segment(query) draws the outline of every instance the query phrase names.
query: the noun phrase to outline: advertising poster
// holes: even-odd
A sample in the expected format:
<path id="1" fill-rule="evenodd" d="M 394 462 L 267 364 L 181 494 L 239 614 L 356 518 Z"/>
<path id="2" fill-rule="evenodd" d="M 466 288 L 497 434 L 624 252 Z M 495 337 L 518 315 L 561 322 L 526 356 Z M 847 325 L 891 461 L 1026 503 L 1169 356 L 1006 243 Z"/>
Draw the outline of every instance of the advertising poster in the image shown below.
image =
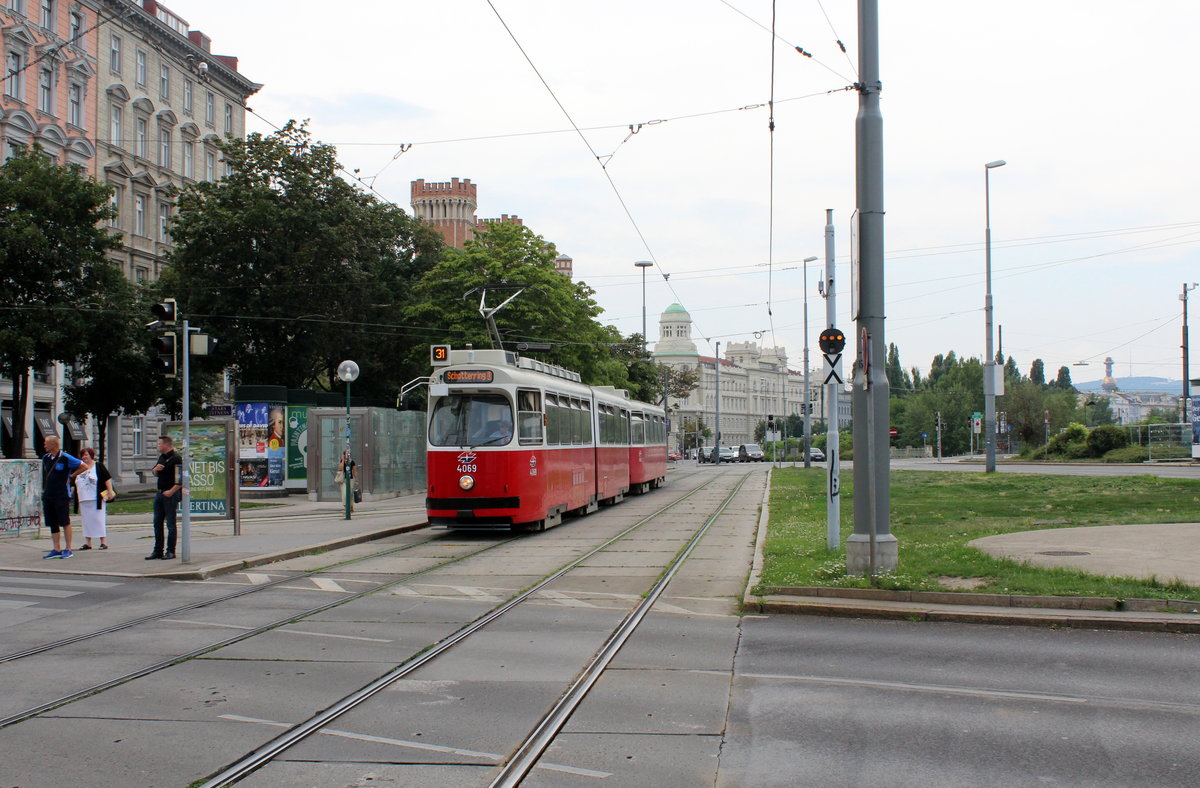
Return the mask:
<path id="1" fill-rule="evenodd" d="M 268 487 L 283 486 L 287 449 L 285 431 L 285 416 L 286 408 L 282 405 L 271 405 L 268 409 L 268 430 L 266 450 L 268 462 Z"/>
<path id="2" fill-rule="evenodd" d="M 266 403 L 238 403 L 237 408 L 238 434 L 238 455 L 240 484 L 243 488 L 250 487 L 269 487 L 270 483 L 267 446 L 269 408 Z"/>
<path id="3" fill-rule="evenodd" d="M 1192 451 L 1191 456 L 1195 459 L 1200 459 L 1200 380 L 1193 379 L 1189 382 L 1190 392 L 1191 415 L 1192 429 Z"/>
<path id="4" fill-rule="evenodd" d="M 229 516 L 229 491 L 227 481 L 228 462 L 226 436 L 227 432 L 226 423 L 204 423 L 192 422 L 189 428 L 190 513 L 194 516 L 204 516 L 224 518 Z M 169 424 L 165 430 L 180 446 L 182 442 L 182 424 Z"/>
<path id="5" fill-rule="evenodd" d="M 307 480 L 307 450 L 308 408 L 304 406 L 288 406 L 287 411 L 287 424 L 286 429 L 287 435 L 286 476 L 287 480 Z"/>
<path id="6" fill-rule="evenodd" d="M 42 483 L 39 460 L 0 460 L 0 536 L 20 536 L 22 532 L 37 531 L 41 524 L 41 499 Z"/>

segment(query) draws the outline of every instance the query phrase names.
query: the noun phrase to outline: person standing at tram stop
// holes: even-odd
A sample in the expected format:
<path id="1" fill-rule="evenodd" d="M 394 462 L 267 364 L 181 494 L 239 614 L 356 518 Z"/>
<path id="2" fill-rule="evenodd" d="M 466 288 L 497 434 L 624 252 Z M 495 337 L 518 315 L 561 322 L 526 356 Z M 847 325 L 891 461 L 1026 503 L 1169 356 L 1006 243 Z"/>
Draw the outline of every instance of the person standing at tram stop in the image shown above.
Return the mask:
<path id="1" fill-rule="evenodd" d="M 158 440 L 158 448 L 160 455 L 152 471 L 157 476 L 157 490 L 154 501 L 153 514 L 154 545 L 152 553 L 146 556 L 145 560 L 163 559 L 168 560 L 174 559 L 177 536 L 177 510 L 181 497 L 182 484 L 179 472 L 182 465 L 182 458 L 174 450 L 172 437 L 163 435 Z"/>
<path id="2" fill-rule="evenodd" d="M 57 436 L 46 436 L 45 441 L 46 452 L 42 458 L 43 490 L 42 494 L 44 519 L 51 532 L 53 547 L 43 558 L 72 558 L 72 538 L 70 518 L 70 474 L 82 464 L 80 460 L 62 451 L 60 440 Z"/>
<path id="3" fill-rule="evenodd" d="M 82 531 L 85 543 L 79 550 L 93 550 L 92 539 L 99 538 L 99 550 L 108 550 L 106 538 L 106 503 L 115 497 L 110 475 L 105 466 L 96 459 L 96 451 L 89 447 L 80 451 L 82 464 L 73 476 L 82 524 Z"/>
<path id="4" fill-rule="evenodd" d="M 356 478 L 356 462 L 351 458 L 351 453 L 348 448 L 343 454 L 339 466 L 334 475 L 334 482 L 340 485 L 340 500 L 344 506 L 347 499 L 347 489 L 353 490 Z M 354 497 L 350 497 L 350 508 L 351 512 L 355 511 Z"/>

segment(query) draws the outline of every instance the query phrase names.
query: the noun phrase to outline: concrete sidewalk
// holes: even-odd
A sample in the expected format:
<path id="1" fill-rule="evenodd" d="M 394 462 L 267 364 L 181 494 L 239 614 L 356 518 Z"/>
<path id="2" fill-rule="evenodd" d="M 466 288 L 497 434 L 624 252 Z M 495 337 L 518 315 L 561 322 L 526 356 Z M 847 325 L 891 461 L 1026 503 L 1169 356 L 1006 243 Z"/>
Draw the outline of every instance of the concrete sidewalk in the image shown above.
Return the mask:
<path id="1" fill-rule="evenodd" d="M 176 579 L 201 579 L 310 553 L 368 541 L 425 526 L 425 494 L 419 494 L 357 504 L 351 520 L 344 520 L 344 506 L 330 502 L 311 502 L 304 496 L 262 500 L 272 506 L 243 510 L 240 535 L 234 535 L 233 520 L 191 519 L 190 560 L 144 560 L 153 547 L 152 515 L 110 515 L 107 525 L 109 550 L 79 550 L 84 545 L 78 516 L 73 516 L 73 559 L 43 559 L 52 546 L 49 531 L 43 527 L 39 537 L 0 538 L 0 571 L 39 572 L 68 572 L 73 574 Z M 176 555 L 182 556 L 182 521 Z"/>

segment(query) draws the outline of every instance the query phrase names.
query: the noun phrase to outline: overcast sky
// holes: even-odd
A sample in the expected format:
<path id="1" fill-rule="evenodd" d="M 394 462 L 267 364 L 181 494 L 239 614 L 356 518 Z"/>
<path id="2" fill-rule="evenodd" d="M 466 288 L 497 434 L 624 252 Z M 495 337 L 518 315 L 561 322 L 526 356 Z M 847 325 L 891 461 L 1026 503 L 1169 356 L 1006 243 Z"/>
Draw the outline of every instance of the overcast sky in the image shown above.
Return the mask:
<path id="1" fill-rule="evenodd" d="M 265 87 L 249 101 L 248 130 L 265 132 L 291 118 L 310 118 L 312 131 L 386 198 L 409 210 L 409 182 L 469 178 L 479 186 L 479 217 L 513 214 L 574 259 L 576 277 L 595 287 L 606 320 L 627 334 L 641 329 L 641 277 L 633 262 L 653 259 L 646 286 L 651 340 L 657 339 L 657 316 L 676 300 L 692 312 L 699 351 L 711 355 L 715 341 L 784 345 L 796 369 L 802 357 L 803 257 L 819 256 L 807 269 L 813 364 L 826 306 L 815 290 L 824 257 L 825 208 L 835 209 L 840 327 L 849 331 L 849 220 L 854 207 L 854 133 L 857 50 L 857 10 L 853 0 L 777 0 L 773 169 L 766 103 L 772 94 L 770 0 L 359 0 L 335 6 L 311 0 L 172 0 L 169 7 L 212 38 L 214 53 L 237 55 L 242 73 Z M 995 321 L 1003 330 L 1003 349 L 1026 372 L 1041 357 L 1050 376 L 1067 364 L 1076 382 L 1100 378 L 1106 355 L 1116 359 L 1116 375 L 1181 377 L 1182 283 L 1200 281 L 1200 201 L 1196 196 L 1198 119 L 1194 95 L 1200 4 L 1193 0 L 1012 0 L 991 4 L 953 0 L 881 1 L 881 69 L 885 154 L 886 340 L 898 344 L 904 366 L 926 369 L 936 353 L 984 355 L 984 162 L 1005 159 L 990 179 Z M 1200 336 L 1192 343 L 1191 374 L 1200 375 Z M 1190 322 L 1200 324 L 1200 292 L 1196 292 Z"/>

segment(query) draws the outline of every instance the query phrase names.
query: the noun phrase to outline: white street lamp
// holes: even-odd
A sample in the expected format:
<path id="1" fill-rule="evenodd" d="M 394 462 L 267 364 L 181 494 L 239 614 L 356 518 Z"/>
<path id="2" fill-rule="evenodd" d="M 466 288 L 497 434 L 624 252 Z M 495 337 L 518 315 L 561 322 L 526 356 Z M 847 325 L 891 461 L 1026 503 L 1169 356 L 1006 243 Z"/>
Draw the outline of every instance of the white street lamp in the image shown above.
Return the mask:
<path id="1" fill-rule="evenodd" d="M 350 396 L 351 383 L 358 378 L 360 371 L 359 367 L 353 360 L 345 360 L 339 364 L 336 374 L 339 379 L 346 383 L 346 392 L 345 453 L 342 459 L 342 469 L 345 493 L 345 514 L 344 519 L 350 520 L 354 479 L 351 478 L 350 454 L 351 444 L 351 416 L 350 412 L 351 402 Z"/>

